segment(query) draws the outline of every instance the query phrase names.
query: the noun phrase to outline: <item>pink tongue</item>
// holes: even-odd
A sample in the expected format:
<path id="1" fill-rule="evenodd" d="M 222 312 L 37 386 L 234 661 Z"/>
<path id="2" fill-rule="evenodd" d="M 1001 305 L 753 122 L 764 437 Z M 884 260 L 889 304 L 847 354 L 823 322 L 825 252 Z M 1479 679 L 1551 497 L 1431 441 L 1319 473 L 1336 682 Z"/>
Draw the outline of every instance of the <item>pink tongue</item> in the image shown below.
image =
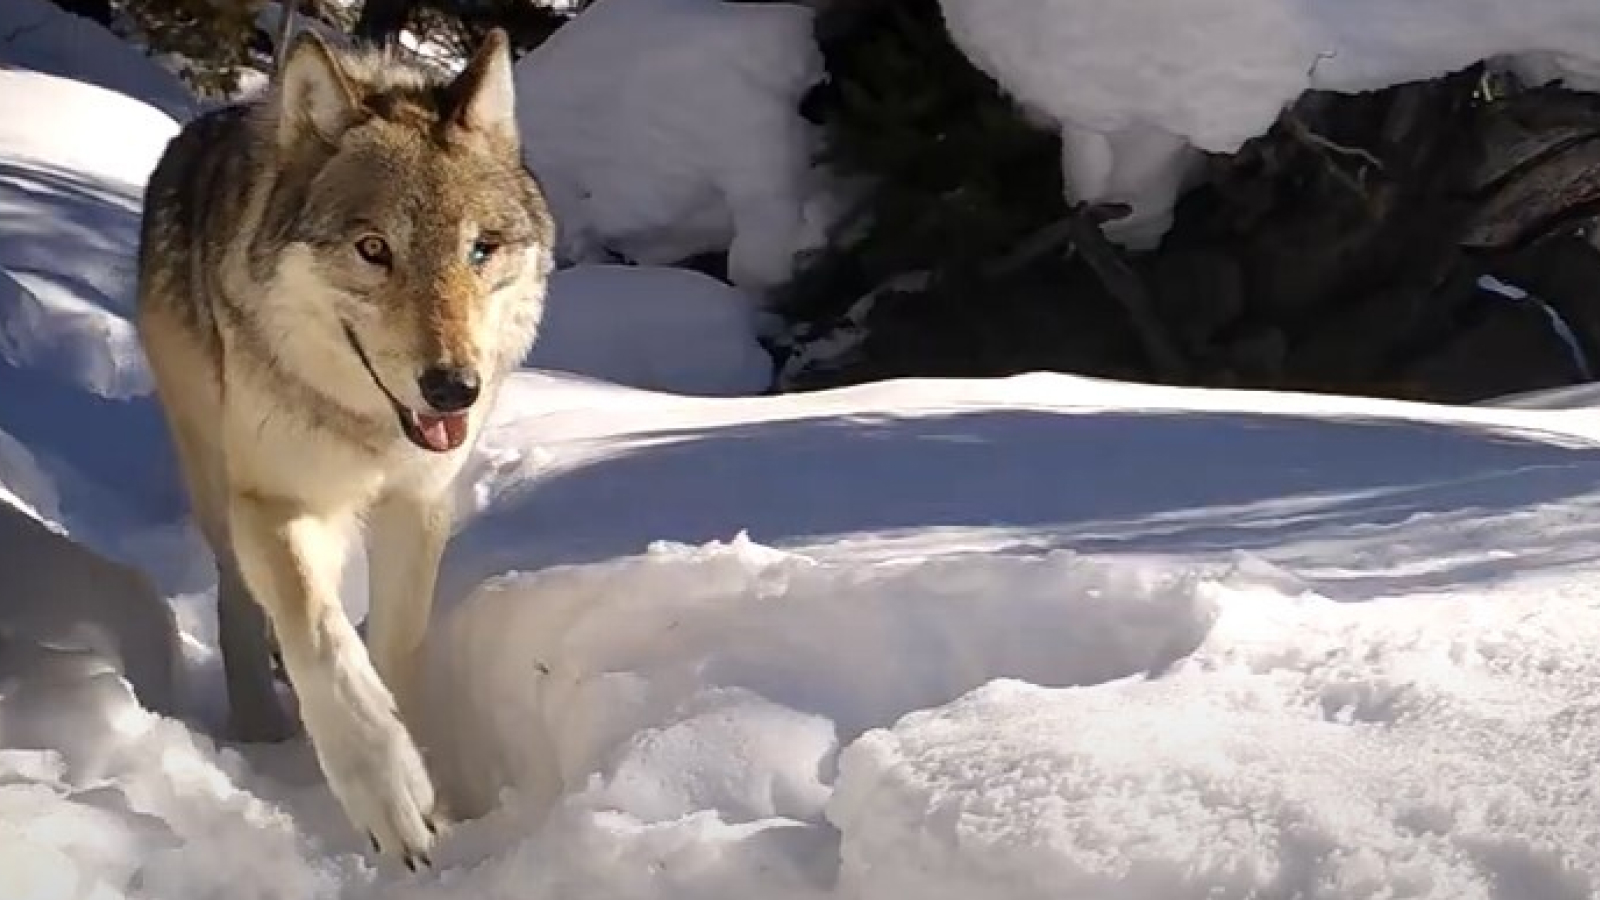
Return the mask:
<path id="1" fill-rule="evenodd" d="M 438 416 L 417 413 L 416 418 L 419 430 L 425 441 L 432 450 L 442 452 L 453 450 L 461 446 L 467 436 L 467 415 L 460 413 Z"/>

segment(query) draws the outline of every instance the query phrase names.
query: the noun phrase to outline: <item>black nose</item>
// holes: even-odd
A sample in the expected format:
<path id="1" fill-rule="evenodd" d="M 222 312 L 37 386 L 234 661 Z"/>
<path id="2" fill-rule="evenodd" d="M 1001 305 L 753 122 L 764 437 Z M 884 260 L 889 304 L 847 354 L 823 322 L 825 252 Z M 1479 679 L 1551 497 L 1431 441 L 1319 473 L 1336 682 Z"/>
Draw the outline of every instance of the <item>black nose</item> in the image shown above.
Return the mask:
<path id="1" fill-rule="evenodd" d="M 477 370 L 467 367 L 434 366 L 424 370 L 417 382 L 423 399 L 437 412 L 450 413 L 467 409 L 475 403 L 481 390 Z"/>

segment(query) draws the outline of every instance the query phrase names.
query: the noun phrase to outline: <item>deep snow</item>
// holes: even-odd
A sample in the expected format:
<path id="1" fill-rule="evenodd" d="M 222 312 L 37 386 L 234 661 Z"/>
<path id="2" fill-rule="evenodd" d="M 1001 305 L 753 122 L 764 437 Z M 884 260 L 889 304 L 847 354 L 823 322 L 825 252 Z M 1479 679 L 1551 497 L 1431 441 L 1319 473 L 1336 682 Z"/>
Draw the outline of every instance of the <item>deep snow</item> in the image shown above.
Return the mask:
<path id="1" fill-rule="evenodd" d="M 415 877 L 370 865 L 299 748 L 216 752 L 191 730 L 137 713 L 119 693 L 59 687 L 43 713 L 66 764 L 47 753 L 11 755 L 12 780 L 50 814 L 117 841 L 94 856 L 32 826 L 25 834 L 119 886 L 128 871 L 202 895 L 219 853 L 260 857 L 262 896 L 740 897 L 1124 897 L 1289 896 L 1296 887 L 1336 898 L 1381 896 L 1574 898 L 1600 886 L 1600 816 L 1592 802 L 1600 596 L 1585 580 L 1600 550 L 1592 410 L 1456 410 L 1293 396 L 1162 391 L 1047 375 L 987 382 L 900 382 L 796 398 L 691 399 L 530 372 L 518 378 L 469 480 L 471 517 L 452 548 L 431 655 L 426 742 L 458 809 L 487 816 L 456 827 L 435 857 L 441 871 Z M 197 677 L 206 678 L 209 633 L 200 599 L 179 599 Z"/>
<path id="2" fill-rule="evenodd" d="M 1020 900 L 1266 897 L 1578 900 L 1600 891 L 1600 807 L 1594 802 L 1600 633 L 1600 428 L 1595 391 L 1583 387 L 1464 409 L 1293 394 L 1162 389 L 1051 374 L 982 381 L 908 380 L 804 395 L 759 396 L 768 376 L 741 293 L 686 272 L 579 266 L 559 275 L 549 333 L 510 386 L 458 491 L 463 519 L 443 572 L 419 731 L 463 821 L 448 833 L 425 874 L 374 862 L 325 789 L 305 746 L 217 746 L 218 684 L 207 560 L 190 527 L 127 318 L 138 183 L 174 123 L 134 98 L 12 70 L 0 79 L 0 436 L 0 497 L 7 578 L 0 588 L 0 896 L 10 898 L 795 898 Z M 96 119 L 118 122 L 117 142 L 83 138 Z M 155 714 L 165 663 L 174 715 Z M 349 609 L 365 608 L 358 576 L 347 585 Z"/>

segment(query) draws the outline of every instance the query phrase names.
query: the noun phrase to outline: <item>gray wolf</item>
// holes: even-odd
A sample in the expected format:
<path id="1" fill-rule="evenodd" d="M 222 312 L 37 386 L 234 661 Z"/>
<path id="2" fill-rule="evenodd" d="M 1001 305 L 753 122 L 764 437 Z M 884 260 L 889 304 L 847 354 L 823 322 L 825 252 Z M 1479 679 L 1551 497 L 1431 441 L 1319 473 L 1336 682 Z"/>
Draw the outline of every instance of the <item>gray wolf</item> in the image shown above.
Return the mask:
<path id="1" fill-rule="evenodd" d="M 455 78 L 382 51 L 335 49 L 309 31 L 296 39 L 284 67 L 259 97 L 194 118 L 170 142 L 147 184 L 140 240 L 137 326 L 196 519 L 217 560 L 219 631 L 234 737 L 278 741 L 296 732 L 275 694 L 268 641 L 275 640 L 319 766 L 349 819 L 382 851 L 414 867 L 425 864 L 439 823 L 433 784 L 404 720 L 413 709 L 414 671 L 453 514 L 449 491 L 508 371 L 529 351 L 541 322 L 555 228 L 537 181 L 521 162 L 508 41 L 496 30 Z M 370 567 L 371 609 L 365 643 L 344 614 L 337 592 L 346 552 L 364 525 Z"/>

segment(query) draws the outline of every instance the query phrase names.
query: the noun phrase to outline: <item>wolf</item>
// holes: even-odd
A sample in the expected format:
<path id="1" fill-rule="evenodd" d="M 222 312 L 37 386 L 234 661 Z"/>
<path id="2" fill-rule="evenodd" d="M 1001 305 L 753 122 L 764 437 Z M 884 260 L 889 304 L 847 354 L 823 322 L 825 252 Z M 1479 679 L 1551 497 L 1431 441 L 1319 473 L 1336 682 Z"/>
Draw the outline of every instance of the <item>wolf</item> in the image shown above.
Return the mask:
<path id="1" fill-rule="evenodd" d="M 193 118 L 167 145 L 146 186 L 139 244 L 136 327 L 196 521 L 217 562 L 219 631 L 233 737 L 248 741 L 286 740 L 299 730 L 277 702 L 269 645 L 274 639 L 320 769 L 352 824 L 366 832 L 376 849 L 414 868 L 428 863 L 442 815 L 428 771 L 405 721 L 414 714 L 416 666 L 444 546 L 453 526 L 452 486 L 507 375 L 527 354 L 540 330 L 556 228 L 538 181 L 522 162 L 508 39 L 495 29 L 457 76 L 440 73 L 387 50 L 335 47 L 308 30 L 296 38 L 284 65 L 261 95 Z M 347 551 L 364 529 L 370 568 L 371 610 L 364 640 L 344 614 L 337 591 Z"/>

